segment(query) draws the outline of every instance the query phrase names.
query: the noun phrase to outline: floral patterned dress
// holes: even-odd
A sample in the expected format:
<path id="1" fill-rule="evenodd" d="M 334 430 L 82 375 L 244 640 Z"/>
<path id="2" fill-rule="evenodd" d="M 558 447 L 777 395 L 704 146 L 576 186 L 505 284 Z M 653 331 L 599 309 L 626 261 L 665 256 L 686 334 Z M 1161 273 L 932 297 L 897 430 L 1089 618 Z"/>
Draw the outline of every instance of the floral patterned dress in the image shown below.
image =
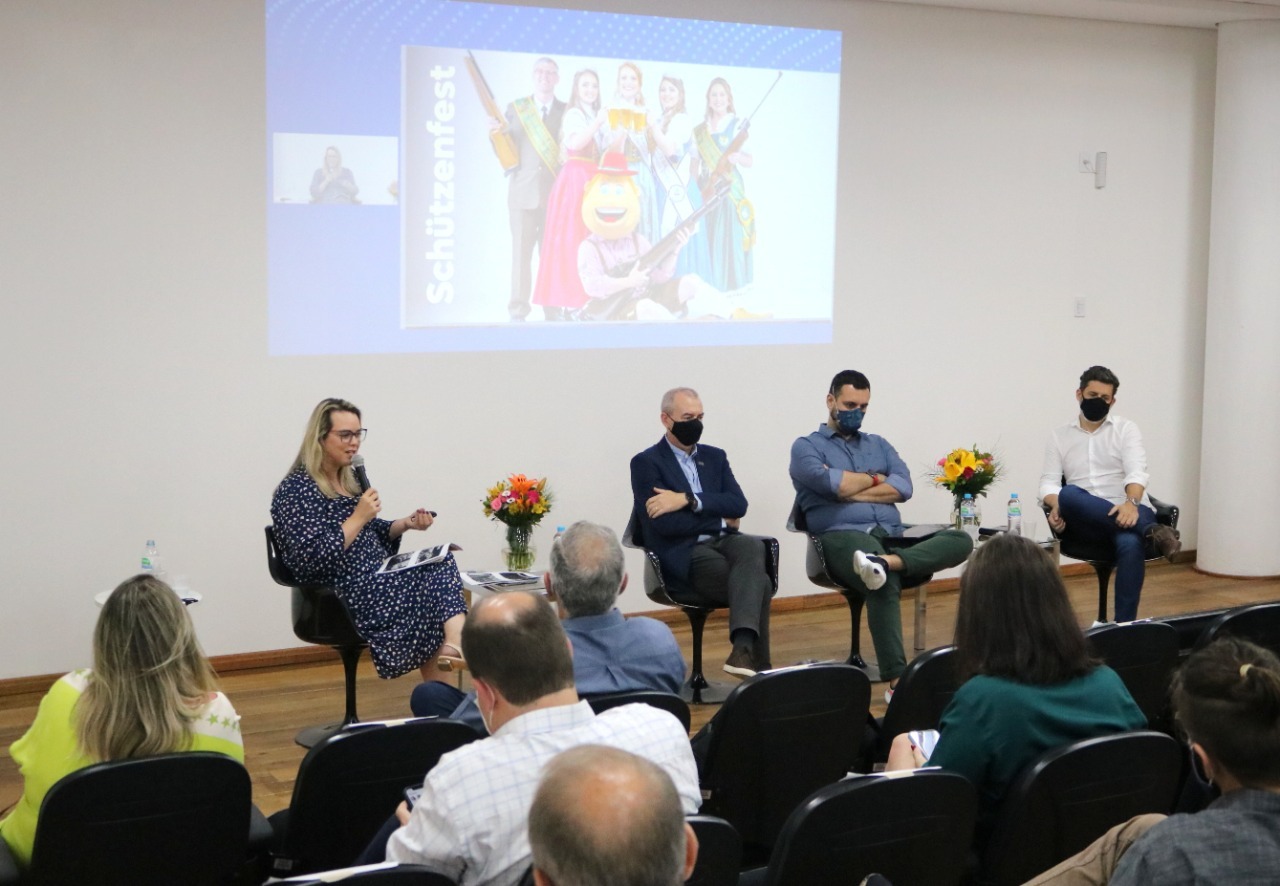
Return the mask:
<path id="1" fill-rule="evenodd" d="M 327 498 L 305 469 L 299 468 L 287 475 L 275 492 L 271 508 L 274 530 L 284 562 L 300 582 L 332 585 L 347 608 L 359 633 L 369 642 L 373 662 L 380 677 L 393 678 L 418 668 L 436 653 L 443 640 L 443 622 L 466 612 L 461 579 L 452 554 L 442 561 L 390 574 L 374 574 L 383 560 L 399 551 L 399 539 L 390 539 L 391 522 L 378 518 L 370 521 L 344 551 L 342 524 L 354 511 L 358 499 L 351 497 Z"/>

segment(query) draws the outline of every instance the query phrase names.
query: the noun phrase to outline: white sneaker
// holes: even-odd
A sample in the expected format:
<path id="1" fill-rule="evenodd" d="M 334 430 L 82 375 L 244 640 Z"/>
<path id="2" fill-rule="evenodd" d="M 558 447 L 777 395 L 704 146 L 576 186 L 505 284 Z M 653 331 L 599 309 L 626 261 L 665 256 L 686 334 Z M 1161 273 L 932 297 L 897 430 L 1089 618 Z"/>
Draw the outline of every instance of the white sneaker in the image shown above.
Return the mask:
<path id="1" fill-rule="evenodd" d="M 873 591 L 879 589 L 886 583 L 887 575 L 883 566 L 861 551 L 854 551 L 854 567 L 863 583 L 868 589 Z"/>

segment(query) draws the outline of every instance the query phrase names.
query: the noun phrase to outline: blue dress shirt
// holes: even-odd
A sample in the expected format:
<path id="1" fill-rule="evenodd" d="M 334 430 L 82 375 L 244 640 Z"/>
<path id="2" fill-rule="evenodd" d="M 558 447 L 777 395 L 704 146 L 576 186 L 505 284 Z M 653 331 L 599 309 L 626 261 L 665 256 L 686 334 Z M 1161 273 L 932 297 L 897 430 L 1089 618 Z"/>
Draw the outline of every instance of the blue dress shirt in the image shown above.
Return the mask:
<path id="1" fill-rule="evenodd" d="M 885 439 L 877 435 L 859 432 L 849 438 L 841 435 L 824 423 L 815 432 L 797 439 L 792 445 L 789 472 L 810 531 L 820 533 L 836 530 L 851 530 L 869 532 L 878 526 L 889 535 L 901 535 L 905 530 L 896 504 L 841 501 L 837 498 L 843 471 L 880 474 L 901 494 L 903 501 L 909 500 L 914 492 L 908 468 L 896 451 Z"/>

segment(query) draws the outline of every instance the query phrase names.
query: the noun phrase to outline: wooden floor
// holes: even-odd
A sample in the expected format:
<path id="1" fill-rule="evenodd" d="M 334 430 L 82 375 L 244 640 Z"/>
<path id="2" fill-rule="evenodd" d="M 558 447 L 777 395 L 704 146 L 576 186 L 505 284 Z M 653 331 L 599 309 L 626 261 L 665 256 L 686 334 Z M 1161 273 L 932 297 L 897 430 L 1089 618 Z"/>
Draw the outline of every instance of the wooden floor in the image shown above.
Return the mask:
<path id="1" fill-rule="evenodd" d="M 221 683 L 242 716 L 247 767 L 252 777 L 255 803 L 267 814 L 288 806 L 295 774 L 305 751 L 292 742 L 299 728 L 341 718 L 343 699 L 341 664 L 329 663 L 244 671 L 224 675 Z M 1280 600 L 1280 579 L 1242 580 L 1211 577 L 1196 572 L 1188 565 L 1150 567 L 1142 601 L 1142 615 L 1155 616 Z M 848 653 L 848 614 L 842 598 L 831 593 L 828 606 L 794 609 L 773 615 L 773 661 L 778 666 L 809 659 L 844 659 Z M 359 713 L 363 719 L 399 718 L 408 715 L 408 697 L 413 685 L 410 676 L 389 682 L 377 679 L 367 656 L 362 659 L 358 689 Z M 0 697 L 0 747 L 7 749 L 29 726 L 41 697 L 38 692 Z M 957 593 L 932 594 L 929 605 L 927 647 L 949 644 L 954 626 Z M 729 651 L 723 615 L 708 621 L 704 652 L 707 677 L 733 683 L 719 668 Z M 1096 613 L 1096 582 L 1090 573 L 1066 580 L 1082 625 L 1089 625 Z M 20 794 L 21 780 L 7 753 L 0 757 L 0 810 L 7 810 Z M 694 707 L 693 726 L 695 732 L 715 711 L 714 706 Z M 688 659 L 690 652 L 690 637 L 686 622 L 674 629 Z M 912 603 L 903 601 L 903 620 L 907 642 L 911 642 Z M 873 691 L 873 713 L 883 713 L 882 686 Z M 874 655 L 864 620 L 862 650 L 869 659 Z"/>

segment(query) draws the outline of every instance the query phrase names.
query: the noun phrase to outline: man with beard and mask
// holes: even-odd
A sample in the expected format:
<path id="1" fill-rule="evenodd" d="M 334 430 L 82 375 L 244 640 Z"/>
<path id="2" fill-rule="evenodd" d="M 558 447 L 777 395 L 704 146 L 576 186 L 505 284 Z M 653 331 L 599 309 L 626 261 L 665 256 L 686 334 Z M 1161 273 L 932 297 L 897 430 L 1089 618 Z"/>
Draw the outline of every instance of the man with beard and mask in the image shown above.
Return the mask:
<path id="1" fill-rule="evenodd" d="M 972 540 L 966 532 L 945 529 L 891 554 L 886 552 L 882 540 L 905 532 L 896 504 L 912 497 L 913 486 L 909 470 L 892 445 L 882 437 L 860 431 L 870 400 L 870 383 L 863 373 L 847 369 L 835 374 L 826 397 L 828 420 L 816 431 L 797 439 L 792 445 L 789 472 L 810 532 L 821 536 L 827 566 L 836 582 L 864 596 L 869 627 L 882 679 L 890 682 L 890 692 L 906 665 L 901 623 L 900 600 L 902 584 L 913 584 L 912 579 L 964 563 L 972 549 Z"/>
<path id="2" fill-rule="evenodd" d="M 663 395 L 660 419 L 666 433 L 657 443 L 633 457 L 630 466 L 635 512 L 646 548 L 657 554 L 665 583 L 676 593 L 695 586 L 699 595 L 729 607 L 731 653 L 724 665 L 725 672 L 745 678 L 770 668 L 769 631 L 770 603 L 774 588 L 766 570 L 765 547 L 759 537 L 741 534 L 738 526 L 749 505 L 722 449 L 700 444 L 704 409 L 696 390 L 676 387 Z"/>
<path id="3" fill-rule="evenodd" d="M 1038 493 L 1048 510 L 1048 523 L 1055 532 L 1089 540 L 1113 542 L 1115 554 L 1115 618 L 1120 622 L 1135 620 L 1145 573 L 1145 560 L 1148 549 L 1171 560 L 1181 546 L 1175 530 L 1158 523 L 1145 490 L 1148 479 L 1146 456 L 1140 432 L 1135 423 L 1110 413 L 1119 384 L 1117 376 L 1103 366 L 1092 366 L 1082 374 L 1075 396 L 1081 412 L 1071 423 L 1053 430 L 1047 444 Z"/>

